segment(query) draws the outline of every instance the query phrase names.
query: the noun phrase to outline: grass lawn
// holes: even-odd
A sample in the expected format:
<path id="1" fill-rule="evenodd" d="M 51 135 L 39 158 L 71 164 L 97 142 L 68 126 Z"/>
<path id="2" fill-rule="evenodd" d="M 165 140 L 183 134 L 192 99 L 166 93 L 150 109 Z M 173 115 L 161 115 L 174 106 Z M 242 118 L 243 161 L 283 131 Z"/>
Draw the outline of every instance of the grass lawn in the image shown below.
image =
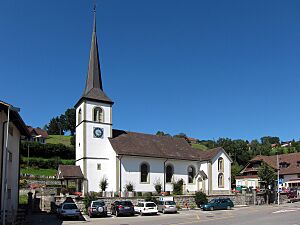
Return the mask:
<path id="1" fill-rule="evenodd" d="M 205 146 L 201 144 L 192 144 L 192 147 L 203 151 L 207 150 L 209 149 Z"/>
<path id="2" fill-rule="evenodd" d="M 57 171 L 56 169 L 47 169 L 33 168 L 29 167 L 28 169 L 26 168 L 21 168 L 20 173 L 23 174 L 28 174 L 37 175 L 42 176 L 40 175 L 48 176 L 52 176 L 56 175 Z"/>
<path id="3" fill-rule="evenodd" d="M 50 138 L 46 139 L 46 143 L 53 144 L 62 144 L 67 146 L 71 146 L 70 142 L 71 136 L 57 135 L 49 135 L 49 137 Z"/>
<path id="4" fill-rule="evenodd" d="M 28 202 L 28 196 L 26 195 L 19 195 L 19 204 L 27 204 Z"/>

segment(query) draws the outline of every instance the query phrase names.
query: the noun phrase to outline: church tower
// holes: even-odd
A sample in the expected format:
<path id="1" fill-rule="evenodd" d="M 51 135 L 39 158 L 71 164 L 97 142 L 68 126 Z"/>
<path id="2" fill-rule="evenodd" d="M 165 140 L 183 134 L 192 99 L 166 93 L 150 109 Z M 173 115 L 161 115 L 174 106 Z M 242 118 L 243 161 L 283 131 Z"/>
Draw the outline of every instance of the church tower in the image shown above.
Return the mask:
<path id="1" fill-rule="evenodd" d="M 99 191 L 99 183 L 102 176 L 103 178 L 105 173 L 104 165 L 108 163 L 110 156 L 108 151 L 106 151 L 109 142 L 108 138 L 112 137 L 112 107 L 113 103 L 109 97 L 104 92 L 102 82 L 99 59 L 98 46 L 96 32 L 96 13 L 94 9 L 94 19 L 92 37 L 87 75 L 85 88 L 83 94 L 75 106 L 76 112 L 76 165 L 80 166 L 86 180 L 83 184 L 82 188 L 84 193 L 88 191 Z M 97 179 L 97 182 L 87 182 Z"/>

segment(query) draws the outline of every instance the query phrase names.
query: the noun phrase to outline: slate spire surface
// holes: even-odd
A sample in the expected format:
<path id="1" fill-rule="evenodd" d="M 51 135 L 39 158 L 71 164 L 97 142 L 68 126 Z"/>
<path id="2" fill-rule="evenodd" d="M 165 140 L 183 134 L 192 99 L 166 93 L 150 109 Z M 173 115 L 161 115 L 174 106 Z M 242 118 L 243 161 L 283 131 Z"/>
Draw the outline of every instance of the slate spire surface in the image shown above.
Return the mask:
<path id="1" fill-rule="evenodd" d="M 92 100 L 97 101 L 113 104 L 113 103 L 109 97 L 104 93 L 103 89 L 101 73 L 99 58 L 98 45 L 97 41 L 96 26 L 96 12 L 94 7 L 94 17 L 93 28 L 91 45 L 87 76 L 85 88 L 82 96 L 78 103 L 76 105 L 84 99 Z"/>

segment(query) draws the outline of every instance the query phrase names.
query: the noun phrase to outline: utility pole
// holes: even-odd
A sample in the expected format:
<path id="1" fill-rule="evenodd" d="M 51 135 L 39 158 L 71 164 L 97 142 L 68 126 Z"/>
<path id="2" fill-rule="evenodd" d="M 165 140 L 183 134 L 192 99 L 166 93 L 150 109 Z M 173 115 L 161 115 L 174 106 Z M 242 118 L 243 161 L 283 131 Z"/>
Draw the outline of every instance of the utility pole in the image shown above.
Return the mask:
<path id="1" fill-rule="evenodd" d="M 279 206 L 280 204 L 280 198 L 279 185 L 280 181 L 279 183 L 279 158 L 277 153 L 277 193 L 278 191 L 277 202 Z"/>

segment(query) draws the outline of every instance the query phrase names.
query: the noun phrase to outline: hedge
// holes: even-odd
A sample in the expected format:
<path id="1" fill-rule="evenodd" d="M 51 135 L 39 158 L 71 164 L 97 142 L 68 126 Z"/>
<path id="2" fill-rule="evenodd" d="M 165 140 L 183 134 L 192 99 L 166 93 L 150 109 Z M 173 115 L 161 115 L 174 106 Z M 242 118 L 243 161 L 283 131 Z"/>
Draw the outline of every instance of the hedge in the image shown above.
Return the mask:
<path id="1" fill-rule="evenodd" d="M 62 144 L 42 144 L 34 142 L 21 142 L 20 151 L 21 155 L 25 157 L 27 157 L 28 153 L 28 148 L 30 157 L 37 157 L 48 158 L 59 157 L 62 159 L 75 159 L 75 151 L 74 147 L 69 147 Z"/>
<path id="2" fill-rule="evenodd" d="M 44 169 L 53 168 L 57 169 L 59 164 L 64 165 L 73 165 L 75 164 L 75 160 L 62 160 L 58 157 L 54 158 L 47 159 L 43 158 L 29 158 L 29 166 L 32 167 L 40 168 Z M 25 157 L 21 157 L 21 163 L 20 161 L 21 166 L 25 167 L 27 165 L 28 159 Z"/>

